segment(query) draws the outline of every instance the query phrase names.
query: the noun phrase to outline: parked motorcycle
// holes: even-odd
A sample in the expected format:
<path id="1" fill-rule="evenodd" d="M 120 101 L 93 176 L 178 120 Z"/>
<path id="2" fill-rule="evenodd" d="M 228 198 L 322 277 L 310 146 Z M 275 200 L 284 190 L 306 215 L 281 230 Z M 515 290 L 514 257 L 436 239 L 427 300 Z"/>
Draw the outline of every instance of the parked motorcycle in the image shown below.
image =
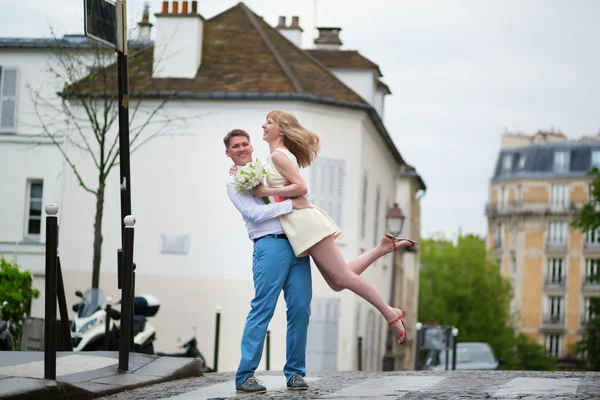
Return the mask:
<path id="1" fill-rule="evenodd" d="M 77 314 L 71 324 L 71 334 L 74 351 L 83 351 L 106 350 L 107 330 L 109 336 L 108 340 L 109 344 L 108 349 L 113 351 L 118 350 L 120 331 L 119 321 L 121 316 L 121 311 L 110 308 L 110 317 L 108 331 L 106 327 L 107 310 L 106 306 L 111 304 L 111 299 L 107 298 L 101 289 L 91 289 L 82 294 L 79 290 L 75 294 L 82 300 L 72 307 Z M 156 315 L 160 306 L 159 299 L 149 295 L 134 297 L 134 304 L 133 331 L 134 337 L 134 352 L 149 354 L 154 354 L 153 342 L 156 338 L 156 329 L 148 322 L 147 317 L 152 317 Z"/>
<path id="2" fill-rule="evenodd" d="M 10 326 L 10 322 L 7 320 L 3 320 L 3 315 L 2 310 L 8 306 L 8 302 L 4 301 L 0 307 L 0 351 L 13 351 L 13 340 L 9 330 Z"/>
<path id="3" fill-rule="evenodd" d="M 187 349 L 182 353 L 167 353 L 159 352 L 156 354 L 160 356 L 179 357 L 200 358 L 203 363 L 203 372 L 214 372 L 211 368 L 207 366 L 206 361 L 204 357 L 197 347 L 197 341 L 195 337 L 194 337 L 179 347 Z"/>

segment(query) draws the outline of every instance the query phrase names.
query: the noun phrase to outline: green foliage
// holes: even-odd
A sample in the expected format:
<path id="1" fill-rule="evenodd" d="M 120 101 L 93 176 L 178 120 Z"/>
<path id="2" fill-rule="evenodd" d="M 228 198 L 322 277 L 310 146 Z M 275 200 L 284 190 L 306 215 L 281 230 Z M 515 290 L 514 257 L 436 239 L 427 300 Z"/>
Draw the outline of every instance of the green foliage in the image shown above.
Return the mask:
<path id="1" fill-rule="evenodd" d="M 20 271 L 19 267 L 16 263 L 7 261 L 3 256 L 0 256 L 0 303 L 8 302 L 7 307 L 2 309 L 2 319 L 10 322 L 10 332 L 12 336 L 15 349 L 18 349 L 22 331 L 23 315 L 30 315 L 32 298 L 39 298 L 39 291 L 32 288 L 32 277 L 29 271 Z"/>
<path id="2" fill-rule="evenodd" d="M 552 368 L 552 358 L 545 356 L 545 348 L 522 335 L 516 336 L 510 313 L 510 303 L 512 296 L 510 282 L 501 276 L 500 269 L 495 259 L 488 254 L 484 240 L 474 235 L 461 235 L 455 243 L 442 238 L 423 240 L 421 244 L 421 258 L 419 312 L 419 321 L 434 321 L 439 325 L 451 325 L 459 328 L 459 342 L 484 342 L 491 345 L 497 357 L 504 361 L 503 368 L 507 369 Z M 534 355 L 535 359 L 530 362 L 525 358 Z"/>
<path id="3" fill-rule="evenodd" d="M 593 316 L 586 326 L 583 339 L 578 344 L 578 350 L 586 356 L 587 363 L 592 370 L 600 371 L 600 298 L 591 298 L 589 315 Z M 572 223 L 572 227 L 581 229 L 583 232 L 594 231 L 600 228 L 600 172 L 595 166 L 590 173 L 592 177 L 592 181 L 590 185 L 589 200 L 579 211 Z M 600 283 L 600 273 L 588 278 L 590 282 Z"/>

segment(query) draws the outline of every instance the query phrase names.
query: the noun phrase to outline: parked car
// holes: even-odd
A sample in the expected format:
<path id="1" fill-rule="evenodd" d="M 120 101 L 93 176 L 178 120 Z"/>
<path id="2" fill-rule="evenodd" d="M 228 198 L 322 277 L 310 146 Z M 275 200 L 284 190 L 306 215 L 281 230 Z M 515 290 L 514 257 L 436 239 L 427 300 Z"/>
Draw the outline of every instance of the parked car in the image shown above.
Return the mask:
<path id="1" fill-rule="evenodd" d="M 457 343 L 457 347 L 456 351 L 457 355 L 456 370 L 497 370 L 502 361 L 497 359 L 490 345 L 486 343 L 472 342 L 465 342 L 463 343 Z M 436 350 L 429 352 L 425 359 L 425 369 L 432 370 L 446 370 L 446 355 L 445 351 Z M 451 370 L 453 359 L 452 351 L 449 351 L 448 369 Z"/>

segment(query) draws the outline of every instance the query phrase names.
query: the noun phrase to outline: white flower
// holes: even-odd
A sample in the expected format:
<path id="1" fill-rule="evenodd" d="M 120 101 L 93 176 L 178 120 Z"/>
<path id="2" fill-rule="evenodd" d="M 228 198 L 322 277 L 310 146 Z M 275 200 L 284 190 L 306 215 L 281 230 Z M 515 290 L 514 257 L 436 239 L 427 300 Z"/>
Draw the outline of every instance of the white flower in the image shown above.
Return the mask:
<path id="1" fill-rule="evenodd" d="M 268 173 L 260 161 L 257 159 L 248 163 L 240 169 L 238 171 L 234 177 L 234 181 L 235 187 L 238 193 L 245 194 L 249 193 L 254 187 L 263 182 Z"/>

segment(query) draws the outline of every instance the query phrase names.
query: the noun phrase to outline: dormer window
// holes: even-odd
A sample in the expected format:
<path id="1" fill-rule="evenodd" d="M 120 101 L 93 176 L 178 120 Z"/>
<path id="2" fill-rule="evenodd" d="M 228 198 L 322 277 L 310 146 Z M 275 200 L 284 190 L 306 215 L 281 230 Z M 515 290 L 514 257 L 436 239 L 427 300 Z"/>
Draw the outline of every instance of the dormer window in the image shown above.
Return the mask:
<path id="1" fill-rule="evenodd" d="M 569 171 L 570 159 L 570 155 L 569 151 L 566 151 L 562 150 L 560 151 L 555 151 L 554 156 L 554 171 L 559 172 L 567 172 Z"/>
<path id="2" fill-rule="evenodd" d="M 518 165 L 518 169 L 521 170 L 525 169 L 526 157 L 525 155 L 521 155 L 519 159 Z"/>
<path id="3" fill-rule="evenodd" d="M 510 171 L 512 168 L 512 155 L 508 154 L 503 156 L 502 166 L 502 170 L 505 171 Z"/>

